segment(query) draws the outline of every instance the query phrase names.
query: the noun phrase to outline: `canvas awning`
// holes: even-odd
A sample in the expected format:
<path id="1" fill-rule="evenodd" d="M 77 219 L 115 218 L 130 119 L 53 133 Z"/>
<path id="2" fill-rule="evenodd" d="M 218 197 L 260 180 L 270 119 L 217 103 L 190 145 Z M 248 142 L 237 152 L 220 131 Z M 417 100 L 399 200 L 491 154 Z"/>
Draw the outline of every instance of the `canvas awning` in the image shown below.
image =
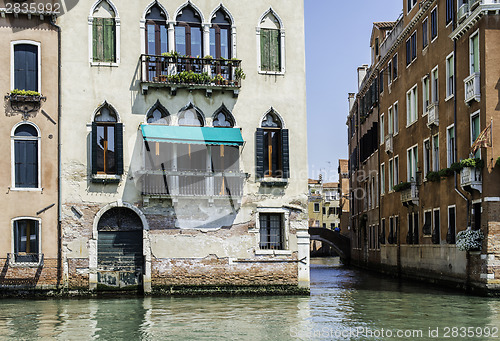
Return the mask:
<path id="1" fill-rule="evenodd" d="M 144 140 L 148 142 L 159 142 L 174 143 L 193 144 L 216 145 L 241 146 L 244 142 L 239 128 L 226 128 L 204 127 L 176 126 L 154 125 L 145 125 L 146 124 L 140 126 Z"/>

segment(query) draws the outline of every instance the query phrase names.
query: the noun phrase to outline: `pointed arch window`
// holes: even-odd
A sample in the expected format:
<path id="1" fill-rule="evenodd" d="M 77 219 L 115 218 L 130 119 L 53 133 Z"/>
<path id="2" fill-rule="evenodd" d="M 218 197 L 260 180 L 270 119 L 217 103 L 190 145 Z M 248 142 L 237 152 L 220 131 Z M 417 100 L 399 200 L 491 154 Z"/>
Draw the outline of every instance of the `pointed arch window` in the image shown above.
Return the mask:
<path id="1" fill-rule="evenodd" d="M 96 115 L 92 124 L 92 174 L 102 174 L 119 175 L 123 174 L 123 127 L 122 123 L 118 123 L 116 112 L 109 105 L 104 104 Z"/>
<path id="2" fill-rule="evenodd" d="M 40 138 L 37 130 L 33 125 L 25 123 L 20 125 L 16 128 L 12 137 L 13 158 L 14 162 L 13 167 L 13 188 L 28 189 L 32 189 L 39 188 L 39 180 L 40 176 L 39 165 L 40 147 L 39 142 Z"/>
<path id="3" fill-rule="evenodd" d="M 91 62 L 96 63 L 116 63 L 118 59 L 117 57 L 118 35 L 119 19 L 117 18 L 117 14 L 113 6 L 106 0 L 102 0 L 95 7 L 91 15 L 91 20 L 90 20 L 92 27 L 92 51 Z"/>
<path id="4" fill-rule="evenodd" d="M 282 128 L 282 122 L 272 110 L 264 118 L 261 123 L 261 127 L 256 130 L 256 173 L 258 178 L 266 177 L 285 178 L 289 178 L 289 147 L 288 130 Z"/>
<path id="5" fill-rule="evenodd" d="M 225 58 L 226 59 L 232 59 L 232 35 L 231 30 L 232 24 L 230 19 L 227 13 L 221 8 L 214 15 L 211 22 L 210 35 L 210 55 L 217 59 Z"/>
<path id="6" fill-rule="evenodd" d="M 283 56 L 284 36 L 280 21 L 271 9 L 267 14 L 263 16 L 259 25 L 260 45 L 259 43 L 260 51 L 260 72 L 283 72 Z"/>
<path id="7" fill-rule="evenodd" d="M 239 171 L 239 146 L 219 145 L 212 145 L 211 147 L 212 167 L 215 172 L 235 172 Z M 234 118 L 224 105 L 215 113 L 213 120 L 213 126 L 217 128 L 233 128 L 235 124 Z"/>
<path id="8" fill-rule="evenodd" d="M 182 110 L 179 116 L 179 125 L 182 126 L 192 126 L 203 127 L 204 123 L 203 116 L 199 113 L 197 109 L 193 107 L 189 107 L 183 110 Z"/>
<path id="9" fill-rule="evenodd" d="M 166 15 L 159 5 L 155 3 L 149 10 L 146 16 L 146 54 L 153 55 L 160 55 L 164 53 L 168 52 L 168 32 L 167 19 Z"/>
<path id="10" fill-rule="evenodd" d="M 147 114 L 147 118 L 146 119 L 148 124 L 170 125 L 170 116 L 169 112 L 158 102 L 155 105 Z"/>
<path id="11" fill-rule="evenodd" d="M 181 56 L 184 55 L 196 57 L 203 57 L 203 40 L 201 16 L 191 5 L 186 5 L 179 13 L 176 19 L 175 32 L 175 49 Z"/>

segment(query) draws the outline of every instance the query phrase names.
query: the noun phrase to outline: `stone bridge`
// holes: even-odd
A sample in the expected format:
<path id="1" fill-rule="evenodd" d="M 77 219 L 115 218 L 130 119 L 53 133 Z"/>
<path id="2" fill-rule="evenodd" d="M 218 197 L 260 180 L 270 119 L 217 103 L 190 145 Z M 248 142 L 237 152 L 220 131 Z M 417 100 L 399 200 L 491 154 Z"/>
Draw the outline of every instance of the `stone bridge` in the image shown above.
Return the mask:
<path id="1" fill-rule="evenodd" d="M 310 240 L 317 240 L 327 244 L 331 246 L 339 255 L 341 259 L 344 264 L 348 264 L 350 260 L 350 238 L 347 237 L 339 233 L 327 228 L 317 227 L 309 227 Z"/>

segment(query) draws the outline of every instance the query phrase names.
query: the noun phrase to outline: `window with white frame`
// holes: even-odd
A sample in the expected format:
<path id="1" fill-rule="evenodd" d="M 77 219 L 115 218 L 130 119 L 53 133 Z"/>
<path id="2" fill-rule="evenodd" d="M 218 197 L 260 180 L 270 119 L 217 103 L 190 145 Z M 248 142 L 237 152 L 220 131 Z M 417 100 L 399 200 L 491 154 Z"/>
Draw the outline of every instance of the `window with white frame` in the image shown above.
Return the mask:
<path id="1" fill-rule="evenodd" d="M 437 37 L 438 33 L 438 23 L 437 10 L 437 6 L 433 8 L 433 9 L 431 12 L 431 42 Z"/>
<path id="2" fill-rule="evenodd" d="M 437 134 L 432 137 L 432 143 L 433 153 L 432 151 L 433 159 L 433 171 L 437 172 L 438 170 L 439 172 L 440 167 L 439 156 L 440 158 L 439 151 L 439 134 Z"/>
<path id="3" fill-rule="evenodd" d="M 453 97 L 454 93 L 454 53 L 452 53 L 447 57 L 446 62 L 446 94 L 447 98 Z"/>
<path id="4" fill-rule="evenodd" d="M 417 3 L 417 0 L 407 0 L 407 12 L 409 13 L 412 9 Z"/>
<path id="5" fill-rule="evenodd" d="M 260 249 L 265 250 L 285 250 L 285 238 L 284 223 L 283 214 L 279 213 L 259 213 L 259 220 L 260 226 L 259 230 L 260 234 L 260 241 L 259 245 Z"/>
<path id="6" fill-rule="evenodd" d="M 411 125 L 413 123 L 417 120 L 418 117 L 417 112 L 417 85 L 415 85 L 412 89 L 407 92 L 406 100 L 407 114 L 407 126 Z"/>
<path id="7" fill-rule="evenodd" d="M 11 42 L 12 49 L 11 54 L 12 54 L 11 77 L 11 89 L 26 90 L 41 92 L 41 66 L 40 43 L 26 40 L 19 41 Z"/>
<path id="8" fill-rule="evenodd" d="M 387 67 L 386 69 L 388 73 L 388 84 L 390 85 L 392 82 L 392 60 L 389 60 L 388 65 L 387 63 Z"/>
<path id="9" fill-rule="evenodd" d="M 447 167 L 448 167 L 452 166 L 450 165 L 455 162 L 455 129 L 454 125 L 452 125 L 447 128 Z"/>
<path id="10" fill-rule="evenodd" d="M 407 67 L 409 65 L 416 59 L 417 55 L 417 35 L 416 31 L 415 31 L 406 42 L 406 63 Z"/>
<path id="11" fill-rule="evenodd" d="M 422 44 L 423 48 L 427 47 L 428 45 L 428 19 L 427 17 L 423 20 L 422 25 Z"/>
<path id="12" fill-rule="evenodd" d="M 429 100 L 430 100 L 429 91 L 429 78 L 427 75 L 422 78 L 422 83 L 423 91 L 422 89 L 423 105 L 423 115 L 426 115 L 427 113 L 428 107 L 430 103 Z"/>
<path id="13" fill-rule="evenodd" d="M 387 120 L 388 126 L 388 133 L 389 135 L 393 135 L 394 131 L 393 129 L 394 119 L 393 114 L 393 110 L 392 106 L 388 108 L 388 122 Z"/>
<path id="14" fill-rule="evenodd" d="M 259 68 L 259 72 L 264 73 L 284 73 L 284 32 L 281 21 L 276 13 L 271 8 L 261 17 L 257 31 L 259 41 L 257 45 L 260 59 Z"/>
<path id="15" fill-rule="evenodd" d="M 394 178 L 393 187 L 399 183 L 399 156 L 395 156 L 394 159 Z"/>
<path id="16" fill-rule="evenodd" d="M 320 204 L 318 203 L 314 203 L 313 212 L 320 212 Z"/>
<path id="17" fill-rule="evenodd" d="M 446 0 L 446 25 L 450 24 L 452 22 L 454 14 L 454 1 L 452 0 Z"/>
<path id="18" fill-rule="evenodd" d="M 415 145 L 407 150 L 407 181 L 416 181 L 416 176 L 418 164 L 418 145 Z"/>
<path id="19" fill-rule="evenodd" d="M 423 143 L 423 177 L 425 178 L 431 169 L 431 152 L 430 139 L 426 139 Z"/>
<path id="20" fill-rule="evenodd" d="M 438 79 L 438 67 L 436 66 L 431 72 L 431 87 L 430 85 L 431 91 L 431 103 L 434 104 L 438 102 L 439 98 Z"/>
<path id="21" fill-rule="evenodd" d="M 12 167 L 12 188 L 19 189 L 36 189 L 40 188 L 40 135 L 37 127 L 29 123 L 22 123 L 13 129 L 13 132 L 11 138 L 12 158 L 13 162 Z"/>
<path id="22" fill-rule="evenodd" d="M 393 191 L 394 181 L 394 161 L 395 160 L 391 159 L 389 161 L 389 192 Z"/>
<path id="23" fill-rule="evenodd" d="M 478 111 L 474 113 L 473 113 L 470 118 L 470 133 L 471 145 L 475 142 L 481 131 L 480 128 L 480 112 Z M 480 156 L 480 150 L 479 148 L 474 156 L 474 157 L 479 158 Z"/>
<path id="24" fill-rule="evenodd" d="M 380 191 L 381 195 L 385 194 L 385 165 L 383 162 L 380 167 Z"/>
<path id="25" fill-rule="evenodd" d="M 432 231 L 432 210 L 430 209 L 424 211 L 424 223 L 422 228 L 422 232 L 424 236 L 428 236 L 431 235 Z"/>
<path id="26" fill-rule="evenodd" d="M 91 29 L 92 35 L 91 33 L 92 40 L 90 62 L 99 64 L 103 63 L 108 64 L 113 64 L 117 62 L 118 58 L 118 52 L 119 24 L 120 21 L 116 12 L 116 9 L 112 3 L 107 0 L 102 0 L 95 5 L 91 13 L 89 20 L 89 29 Z"/>
<path id="27" fill-rule="evenodd" d="M 433 229 L 432 233 L 433 237 L 433 244 L 440 244 L 441 237 L 440 236 L 440 210 L 441 209 L 437 208 L 433 210 Z"/>
<path id="28" fill-rule="evenodd" d="M 385 135 L 385 116 L 383 113 L 380 118 L 380 144 L 382 145 L 384 143 Z"/>
<path id="29" fill-rule="evenodd" d="M 395 102 L 393 106 L 394 124 L 393 123 L 394 129 L 394 135 L 398 134 L 399 130 L 399 125 L 398 108 L 398 102 Z"/>
<path id="30" fill-rule="evenodd" d="M 17 263 L 39 263 L 40 245 L 40 241 L 39 220 L 31 218 L 18 218 L 13 221 L 13 243 L 14 261 Z"/>
<path id="31" fill-rule="evenodd" d="M 397 53 L 393 56 L 392 61 L 392 80 L 394 81 L 398 76 L 398 55 Z"/>
<path id="32" fill-rule="evenodd" d="M 469 56 L 470 68 L 470 74 L 477 73 L 475 72 L 480 72 L 479 46 L 479 34 L 477 30 L 473 35 L 470 36 L 469 40 L 470 58 Z"/>

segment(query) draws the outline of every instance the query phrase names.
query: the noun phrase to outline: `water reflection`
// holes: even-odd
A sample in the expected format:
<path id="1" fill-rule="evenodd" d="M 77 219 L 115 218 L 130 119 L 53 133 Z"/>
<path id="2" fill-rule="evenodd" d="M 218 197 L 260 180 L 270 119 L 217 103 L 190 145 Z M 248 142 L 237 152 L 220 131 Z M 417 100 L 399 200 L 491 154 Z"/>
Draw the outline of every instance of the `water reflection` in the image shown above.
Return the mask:
<path id="1" fill-rule="evenodd" d="M 500 300 L 466 296 L 459 293 L 421 286 L 417 283 L 396 281 L 337 266 L 335 262 L 331 260 L 313 261 L 311 273 L 312 288 L 310 297 L 207 297 L 185 298 L 137 298 L 46 300 L 24 300 L 4 299 L 0 311 L 0 339 L 112 340 L 130 339 L 155 340 L 248 340 L 333 339 L 356 340 L 378 340 L 389 339 L 378 335 L 349 335 L 350 331 L 362 330 L 375 332 L 383 330 L 392 332 L 412 330 L 421 332 L 423 340 L 438 339 L 429 337 L 429 332 L 438 329 L 440 340 L 449 327 L 450 338 L 457 340 L 485 340 L 492 339 L 476 333 L 487 328 L 500 328 Z M 452 327 L 474 327 L 475 337 L 451 337 Z M 418 339 L 418 337 L 396 337 L 391 339 Z"/>

